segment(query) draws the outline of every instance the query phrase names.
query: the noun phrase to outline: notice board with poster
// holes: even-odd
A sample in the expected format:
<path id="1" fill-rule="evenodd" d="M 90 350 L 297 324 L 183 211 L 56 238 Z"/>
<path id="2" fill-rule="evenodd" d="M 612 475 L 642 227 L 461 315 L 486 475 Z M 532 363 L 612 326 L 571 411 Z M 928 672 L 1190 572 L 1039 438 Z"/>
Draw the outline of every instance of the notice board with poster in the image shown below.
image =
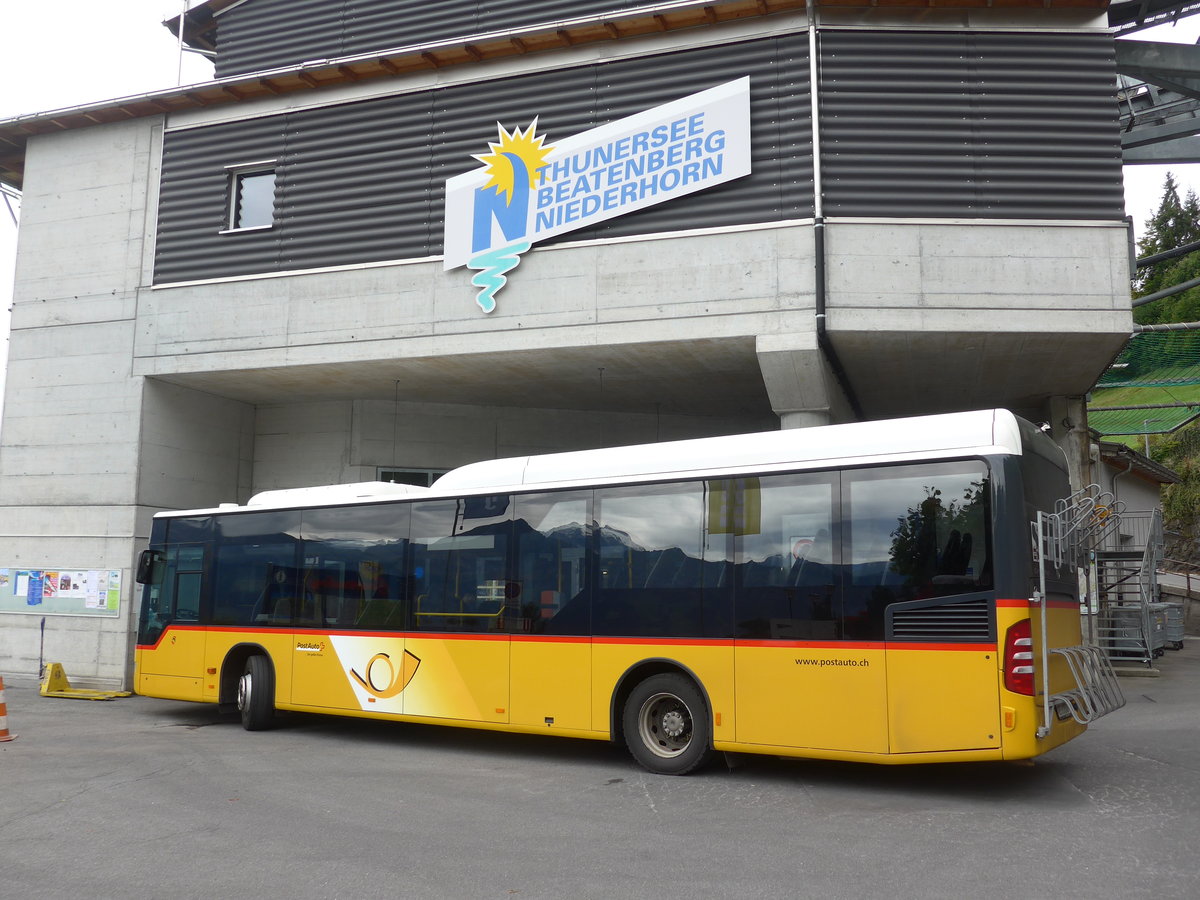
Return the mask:
<path id="1" fill-rule="evenodd" d="M 7 568 L 0 567 L 0 612 L 14 612 L 40 614 L 115 616 L 119 614 L 122 583 L 121 570 L 39 569 Z"/>

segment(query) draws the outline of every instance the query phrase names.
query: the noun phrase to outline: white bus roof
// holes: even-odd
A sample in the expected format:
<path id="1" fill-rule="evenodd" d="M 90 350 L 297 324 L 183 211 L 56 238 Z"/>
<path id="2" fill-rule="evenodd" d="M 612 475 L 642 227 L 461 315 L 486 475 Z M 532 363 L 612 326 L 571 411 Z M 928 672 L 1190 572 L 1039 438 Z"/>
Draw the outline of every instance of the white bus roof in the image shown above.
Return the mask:
<path id="1" fill-rule="evenodd" d="M 909 459 L 992 454 L 1022 454 L 1022 442 L 1017 418 L 1005 409 L 970 412 L 786 430 L 483 461 L 458 468 L 440 477 L 430 490 L 437 494 L 464 493 L 500 487 L 565 486 L 616 480 L 643 480 L 790 468 L 813 468 L 828 464 L 846 465 Z"/>
<path id="2" fill-rule="evenodd" d="M 468 464 L 444 474 L 430 489 L 376 482 L 268 491 L 253 496 L 246 506 L 222 505 L 221 509 L 158 513 L 169 516 L 242 510 L 342 505 L 409 498 L 454 496 L 538 487 L 548 489 L 614 482 L 632 482 L 704 476 L 731 476 L 745 473 L 987 455 L 1021 455 L 1022 449 L 1021 427 L 1016 416 L 1006 410 L 978 411 L 747 434 L 509 458 Z"/>

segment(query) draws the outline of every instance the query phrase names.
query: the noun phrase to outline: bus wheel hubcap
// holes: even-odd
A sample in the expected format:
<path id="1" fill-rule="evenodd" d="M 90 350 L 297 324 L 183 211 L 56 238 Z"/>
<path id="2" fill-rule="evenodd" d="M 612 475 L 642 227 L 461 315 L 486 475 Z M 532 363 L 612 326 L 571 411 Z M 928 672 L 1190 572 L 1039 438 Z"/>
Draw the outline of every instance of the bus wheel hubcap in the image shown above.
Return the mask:
<path id="1" fill-rule="evenodd" d="M 689 747 L 692 734 L 690 711 L 678 697 L 668 693 L 659 693 L 648 698 L 641 707 L 638 723 L 640 736 L 644 745 L 656 755 L 666 758 L 676 757 Z"/>
<path id="2" fill-rule="evenodd" d="M 677 711 L 671 711 L 663 717 L 662 727 L 666 735 L 671 738 L 678 738 L 683 731 L 685 726 L 685 721 L 682 715 Z"/>

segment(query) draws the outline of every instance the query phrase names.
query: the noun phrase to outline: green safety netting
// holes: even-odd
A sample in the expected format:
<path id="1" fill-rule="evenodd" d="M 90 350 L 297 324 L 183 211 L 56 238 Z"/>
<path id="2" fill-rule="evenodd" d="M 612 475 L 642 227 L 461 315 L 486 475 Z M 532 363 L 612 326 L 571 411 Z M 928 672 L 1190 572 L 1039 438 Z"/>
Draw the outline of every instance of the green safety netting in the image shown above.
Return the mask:
<path id="1" fill-rule="evenodd" d="M 1134 335 L 1123 352 L 1097 382 L 1089 405 L 1088 426 L 1105 436 L 1170 433 L 1200 416 L 1200 331 L 1171 331 L 1167 332 L 1143 332 Z M 1103 409 L 1107 406 L 1135 408 Z"/>
<path id="2" fill-rule="evenodd" d="M 1200 385 L 1200 331 L 1171 331 L 1167 332 L 1144 332 L 1133 335 L 1124 351 L 1097 382 L 1096 388 L 1189 385 Z"/>
<path id="3" fill-rule="evenodd" d="M 1088 409 L 1088 426 L 1103 436 L 1114 436 L 1169 433 L 1179 428 L 1200 416 L 1200 404 L 1194 407 L 1162 408 L 1152 408 L 1128 410 L 1102 410 Z"/>

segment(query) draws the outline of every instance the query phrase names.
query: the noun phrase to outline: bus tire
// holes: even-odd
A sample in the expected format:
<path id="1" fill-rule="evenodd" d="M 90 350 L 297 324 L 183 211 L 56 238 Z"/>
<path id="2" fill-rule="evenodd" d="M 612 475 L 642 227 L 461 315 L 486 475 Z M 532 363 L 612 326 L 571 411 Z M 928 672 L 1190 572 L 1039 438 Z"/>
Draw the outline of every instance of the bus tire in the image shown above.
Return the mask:
<path id="1" fill-rule="evenodd" d="M 623 708 L 622 723 L 626 743 L 634 759 L 646 769 L 656 774 L 671 775 L 684 775 L 707 763 L 713 756 L 710 718 L 703 695 L 690 679 L 675 673 L 663 673 L 652 676 L 641 682 L 632 690 Z"/>
<path id="2" fill-rule="evenodd" d="M 246 659 L 244 671 L 237 684 L 237 705 L 244 729 L 249 731 L 269 729 L 271 725 L 274 713 L 274 680 L 270 664 L 266 657 L 261 655 L 252 655 Z"/>

